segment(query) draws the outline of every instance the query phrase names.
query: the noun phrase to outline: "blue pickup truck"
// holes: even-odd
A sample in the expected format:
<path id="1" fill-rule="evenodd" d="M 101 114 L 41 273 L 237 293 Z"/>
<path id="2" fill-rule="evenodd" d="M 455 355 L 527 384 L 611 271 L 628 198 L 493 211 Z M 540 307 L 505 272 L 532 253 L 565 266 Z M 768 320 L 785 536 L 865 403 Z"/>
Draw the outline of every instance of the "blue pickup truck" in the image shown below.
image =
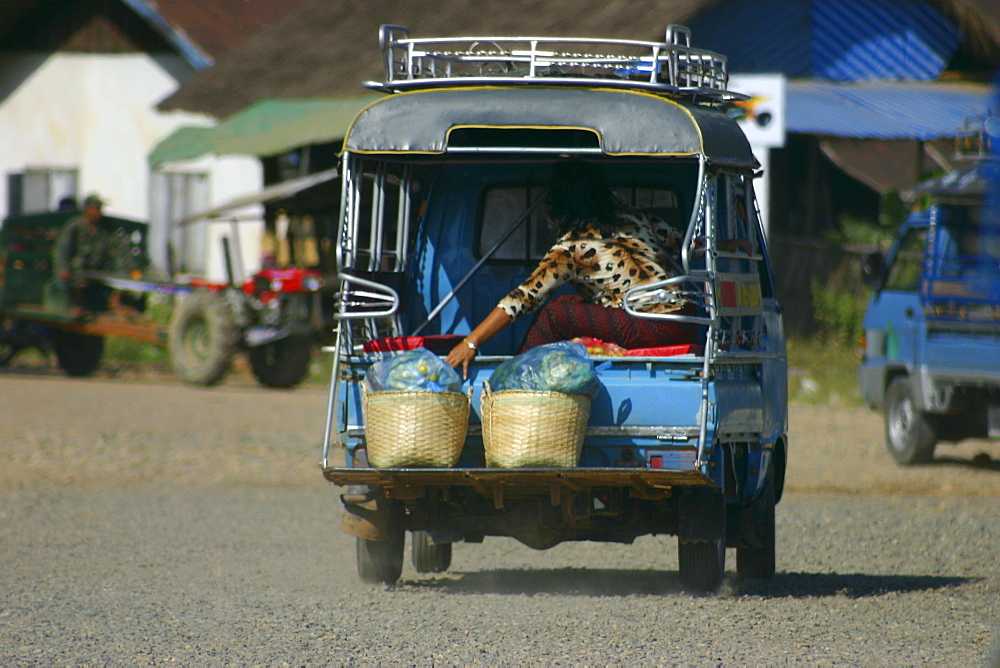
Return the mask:
<path id="1" fill-rule="evenodd" d="M 873 291 L 864 319 L 863 359 L 858 372 L 863 401 L 884 413 L 886 443 L 896 462 L 906 465 L 930 462 L 938 442 L 955 442 L 968 438 L 1000 437 L 1000 224 L 988 215 L 984 206 L 990 163 L 987 159 L 925 184 L 919 189 L 934 202 L 924 210 L 913 214 L 903 223 L 887 256 L 876 252 L 866 257 L 861 272 Z"/>

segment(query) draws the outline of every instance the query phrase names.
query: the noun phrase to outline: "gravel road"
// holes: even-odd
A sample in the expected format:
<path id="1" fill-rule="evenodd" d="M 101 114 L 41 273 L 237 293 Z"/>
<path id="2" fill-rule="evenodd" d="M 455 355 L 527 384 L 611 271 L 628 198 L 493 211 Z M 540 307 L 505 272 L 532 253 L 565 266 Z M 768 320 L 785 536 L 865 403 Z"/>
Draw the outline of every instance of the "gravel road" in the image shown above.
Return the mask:
<path id="1" fill-rule="evenodd" d="M 339 490 L 323 481 L 317 466 L 326 392 L 315 385 L 282 392 L 260 389 L 237 377 L 211 390 L 184 387 L 171 380 L 127 377 L 71 380 L 48 373 L 15 371 L 0 373 L 0 665 L 110 665 L 503 664 L 1000 666 L 1000 516 L 1000 443 L 980 441 L 940 449 L 938 462 L 923 467 L 897 468 L 883 448 L 880 417 L 861 408 L 792 406 L 789 485 L 778 511 L 778 574 L 765 584 L 728 580 L 717 596 L 694 596 L 679 587 L 674 538 L 644 538 L 629 546 L 580 543 L 537 552 L 505 538 L 455 546 L 453 570 L 441 575 L 418 574 L 408 562 L 396 588 L 363 586 L 355 577 L 354 539 L 339 532 Z"/>

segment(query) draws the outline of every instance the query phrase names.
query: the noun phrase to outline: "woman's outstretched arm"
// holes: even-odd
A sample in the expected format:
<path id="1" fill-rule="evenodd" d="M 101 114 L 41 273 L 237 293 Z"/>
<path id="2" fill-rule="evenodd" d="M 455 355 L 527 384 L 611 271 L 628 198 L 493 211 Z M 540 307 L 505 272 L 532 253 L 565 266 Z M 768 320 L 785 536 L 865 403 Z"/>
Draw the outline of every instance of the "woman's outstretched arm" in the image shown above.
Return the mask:
<path id="1" fill-rule="evenodd" d="M 481 323 L 461 342 L 453 348 L 446 358 L 446 363 L 453 367 L 462 366 L 463 378 L 468 378 L 468 367 L 470 362 L 475 356 L 479 346 L 511 323 L 512 319 L 500 307 L 495 307 Z"/>

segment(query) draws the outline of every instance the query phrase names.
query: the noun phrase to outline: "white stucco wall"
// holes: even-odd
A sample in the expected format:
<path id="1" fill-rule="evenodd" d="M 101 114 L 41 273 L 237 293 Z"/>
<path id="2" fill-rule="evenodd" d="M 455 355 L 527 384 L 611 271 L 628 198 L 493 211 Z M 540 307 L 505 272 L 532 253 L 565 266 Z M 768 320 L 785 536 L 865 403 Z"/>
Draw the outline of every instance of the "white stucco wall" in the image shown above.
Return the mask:
<path id="1" fill-rule="evenodd" d="M 150 219 L 149 172 L 146 158 L 151 149 L 180 125 L 214 125 L 211 118 L 184 113 L 162 114 L 154 106 L 173 91 L 194 70 L 179 56 L 152 57 L 146 54 L 100 54 L 60 53 L 0 56 L 0 219 L 8 214 L 7 174 L 23 172 L 33 167 L 78 169 L 77 198 L 95 191 L 108 200 L 106 212 L 141 220 Z M 188 171 L 202 171 L 209 174 L 208 206 L 213 206 L 261 188 L 263 180 L 259 161 L 252 157 L 210 158 L 174 167 Z M 249 261 L 256 257 L 259 249 L 249 237 L 241 250 Z M 219 268 L 216 259 L 209 258 L 214 273 Z M 208 236 L 208 226 L 201 226 Z"/>
<path id="2" fill-rule="evenodd" d="M 204 236 L 204 253 L 205 277 L 213 281 L 223 281 L 227 278 L 222 240 L 229 237 L 238 281 L 259 270 L 261 263 L 260 251 L 264 225 L 262 205 L 251 205 L 227 212 L 227 217 L 211 220 L 205 219 L 190 224 L 187 229 Z M 235 199 L 259 191 L 263 183 L 263 169 L 259 159 L 242 156 L 206 156 L 197 160 L 166 165 L 159 169 L 163 172 L 206 173 L 209 179 L 209 199 L 205 211 L 222 206 Z M 165 244 L 165 235 L 156 230 L 151 236 L 151 244 Z M 158 260 L 158 253 L 153 251 L 154 262 Z M 235 225 L 230 221 L 237 220 Z"/>
<path id="3" fill-rule="evenodd" d="M 154 110 L 154 105 L 177 87 L 178 81 L 169 71 L 183 70 L 181 58 L 166 58 L 159 62 L 144 54 L 56 54 L 20 55 L 0 58 L 0 135 L 3 145 L 0 154 L 0 170 L 4 175 L 37 166 L 76 167 L 79 171 L 78 195 L 96 191 L 109 200 L 108 212 L 144 219 L 148 212 L 146 154 L 159 139 L 182 123 L 196 123 L 200 120 L 190 115 L 163 115 Z M 6 177 L 0 185 L 0 202 L 7 213 Z"/>

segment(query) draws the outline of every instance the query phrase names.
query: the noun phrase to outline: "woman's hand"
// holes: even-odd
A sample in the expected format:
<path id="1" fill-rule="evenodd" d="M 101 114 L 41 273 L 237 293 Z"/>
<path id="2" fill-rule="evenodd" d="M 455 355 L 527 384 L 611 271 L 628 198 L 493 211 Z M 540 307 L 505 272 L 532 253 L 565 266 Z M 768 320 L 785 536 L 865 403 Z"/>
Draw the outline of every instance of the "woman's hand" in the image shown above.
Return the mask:
<path id="1" fill-rule="evenodd" d="M 463 379 L 467 379 L 469 364 L 475 356 L 479 346 L 505 327 L 511 322 L 511 318 L 499 307 L 495 307 L 487 317 L 461 342 L 453 348 L 446 358 L 446 362 L 455 369 L 461 364 L 463 371 Z"/>
<path id="2" fill-rule="evenodd" d="M 469 347 L 466 338 L 451 350 L 445 360 L 447 364 L 456 369 L 461 364 L 463 380 L 468 378 L 468 370 L 469 364 L 475 356 L 477 351 Z"/>

